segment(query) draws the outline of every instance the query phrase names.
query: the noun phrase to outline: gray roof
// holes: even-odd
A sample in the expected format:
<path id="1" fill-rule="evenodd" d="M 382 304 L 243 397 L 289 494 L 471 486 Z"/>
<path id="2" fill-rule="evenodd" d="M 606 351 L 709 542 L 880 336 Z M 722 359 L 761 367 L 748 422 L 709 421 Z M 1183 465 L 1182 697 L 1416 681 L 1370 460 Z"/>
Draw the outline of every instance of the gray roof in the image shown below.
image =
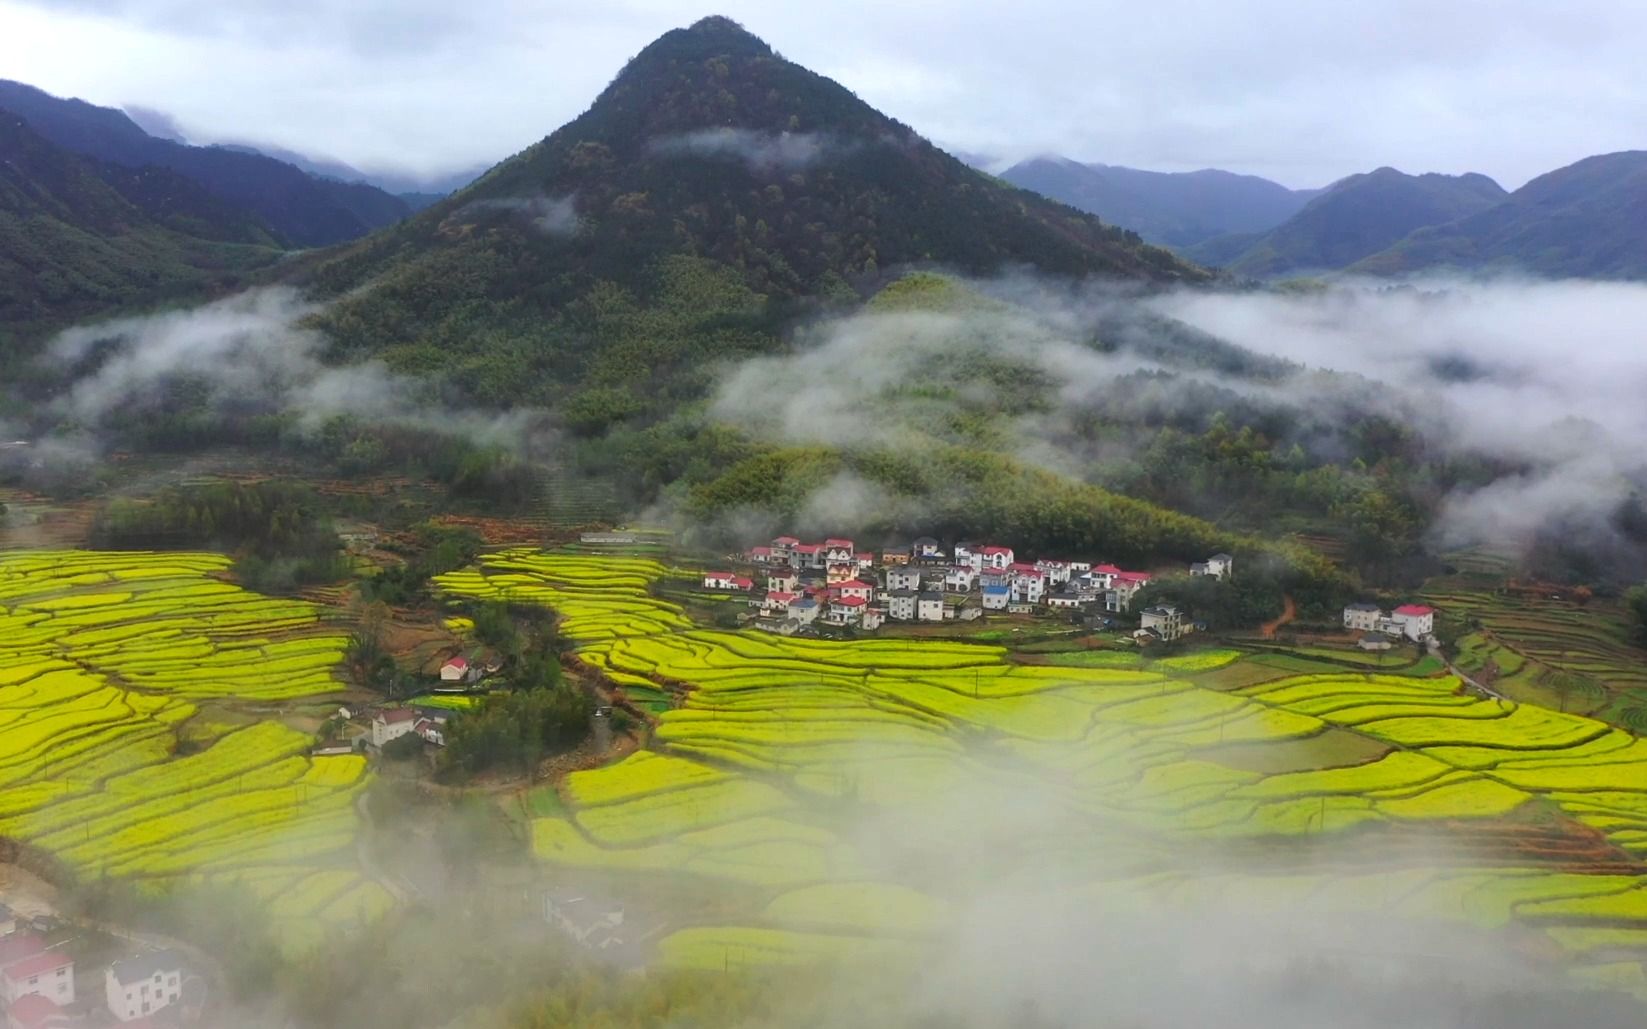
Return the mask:
<path id="1" fill-rule="evenodd" d="M 916 596 L 915 591 L 910 589 L 899 589 L 891 591 L 888 596 L 900 598 L 912 597 Z"/>
<path id="2" fill-rule="evenodd" d="M 181 971 L 184 963 L 181 957 L 176 951 L 162 950 L 114 962 L 110 967 L 110 971 L 122 985 L 133 984 L 152 979 L 158 974 Z"/>
<path id="3" fill-rule="evenodd" d="M 1141 613 L 1146 614 L 1165 616 L 1171 616 L 1177 614 L 1179 609 L 1174 605 L 1166 604 L 1152 606 Z"/>
<path id="4" fill-rule="evenodd" d="M 941 594 L 930 592 L 922 592 L 917 599 L 923 602 L 942 602 L 944 598 Z"/>
<path id="5" fill-rule="evenodd" d="M 1233 561 L 1233 556 L 1226 553 L 1217 553 L 1207 560 L 1212 561 L 1221 561 L 1228 562 Z"/>
<path id="6" fill-rule="evenodd" d="M 805 608 L 818 606 L 818 602 L 814 599 L 810 598 L 802 598 L 790 602 L 788 606 L 795 607 Z"/>
<path id="7" fill-rule="evenodd" d="M 1390 642 L 1390 637 L 1380 632 L 1375 631 L 1364 634 L 1362 638 L 1362 642 L 1371 643 L 1383 643 Z"/>
<path id="8" fill-rule="evenodd" d="M 1345 610 L 1365 612 L 1377 612 L 1381 610 L 1378 605 L 1364 602 L 1360 602 L 1347 605 Z"/>

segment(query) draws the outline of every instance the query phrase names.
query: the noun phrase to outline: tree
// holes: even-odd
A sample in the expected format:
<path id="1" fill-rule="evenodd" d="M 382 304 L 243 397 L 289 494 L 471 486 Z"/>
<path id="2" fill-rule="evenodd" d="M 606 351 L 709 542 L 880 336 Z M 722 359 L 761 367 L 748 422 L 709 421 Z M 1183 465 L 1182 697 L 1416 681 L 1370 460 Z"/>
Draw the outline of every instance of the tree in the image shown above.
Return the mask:
<path id="1" fill-rule="evenodd" d="M 1627 590 L 1624 595 L 1624 602 L 1632 639 L 1639 644 L 1647 645 L 1647 585 L 1638 585 Z"/>

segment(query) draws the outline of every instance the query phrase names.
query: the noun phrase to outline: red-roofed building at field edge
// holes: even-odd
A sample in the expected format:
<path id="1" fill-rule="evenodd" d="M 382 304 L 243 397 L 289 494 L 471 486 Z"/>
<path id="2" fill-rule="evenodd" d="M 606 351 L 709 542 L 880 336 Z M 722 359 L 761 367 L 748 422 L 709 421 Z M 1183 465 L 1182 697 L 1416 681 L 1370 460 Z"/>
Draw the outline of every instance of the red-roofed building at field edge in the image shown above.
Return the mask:
<path id="1" fill-rule="evenodd" d="M 1395 608 L 1391 614 L 1391 620 L 1400 623 L 1402 634 L 1415 641 L 1423 639 L 1433 633 L 1434 609 L 1426 605 L 1406 604 Z"/>
<path id="2" fill-rule="evenodd" d="M 70 1016 L 56 1003 L 39 994 L 29 994 L 9 1005 L 6 1012 L 6 1022 L 8 1029 L 61 1029 L 78 1023 L 81 1019 Z"/>

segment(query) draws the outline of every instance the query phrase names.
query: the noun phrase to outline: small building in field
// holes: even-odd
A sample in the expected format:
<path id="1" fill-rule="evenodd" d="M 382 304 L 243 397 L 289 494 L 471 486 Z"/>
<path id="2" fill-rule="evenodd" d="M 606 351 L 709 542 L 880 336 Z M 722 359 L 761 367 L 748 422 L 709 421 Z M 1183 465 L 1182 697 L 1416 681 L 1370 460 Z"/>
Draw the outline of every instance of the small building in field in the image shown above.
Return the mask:
<path id="1" fill-rule="evenodd" d="M 1140 627 L 1153 633 L 1163 640 L 1168 641 L 1176 640 L 1184 634 L 1185 628 L 1183 614 L 1174 604 L 1159 604 L 1140 611 Z"/>
<path id="2" fill-rule="evenodd" d="M 1361 650 L 1379 652 L 1391 650 L 1395 642 L 1391 638 L 1383 633 L 1372 631 L 1368 631 L 1358 640 L 1357 645 Z"/>
<path id="3" fill-rule="evenodd" d="M 983 586 L 982 592 L 982 607 L 986 610 L 1005 610 L 1010 603 L 1011 589 L 1004 585 Z"/>
<path id="4" fill-rule="evenodd" d="M 707 571 L 702 578 L 702 587 L 706 589 L 731 589 L 734 575 L 731 571 Z"/>
<path id="5" fill-rule="evenodd" d="M 470 662 L 464 657 L 458 656 L 446 661 L 440 668 L 439 675 L 441 682 L 462 682 L 469 678 L 471 670 Z"/>
<path id="6" fill-rule="evenodd" d="M 748 577 L 734 575 L 730 579 L 730 584 L 728 588 L 737 592 L 748 592 L 753 590 L 754 586 L 754 581 Z"/>
<path id="7" fill-rule="evenodd" d="M 153 1014 L 178 1002 L 182 995 L 183 963 L 175 951 L 163 950 L 149 954 L 114 962 L 105 972 L 105 988 L 107 1007 L 120 1022 L 130 1022 Z"/>
<path id="8" fill-rule="evenodd" d="M 924 592 L 917 595 L 916 601 L 917 617 L 918 621 L 942 622 L 945 618 L 945 609 L 944 598 L 941 593 L 929 592 Z"/>
<path id="9" fill-rule="evenodd" d="M 889 591 L 885 596 L 887 607 L 887 616 L 894 621 L 915 621 L 918 614 L 916 590 L 909 588 L 901 588 Z"/>
<path id="10" fill-rule="evenodd" d="M 437 746 L 444 746 L 444 724 L 436 719 L 428 718 L 421 718 L 416 721 L 413 731 L 427 742 Z"/>
<path id="11" fill-rule="evenodd" d="M 1391 619 L 1399 624 L 1403 635 L 1415 641 L 1422 640 L 1433 632 L 1435 609 L 1425 605 L 1409 604 L 1396 607 L 1391 614 Z"/>
<path id="12" fill-rule="evenodd" d="M 417 714 L 407 707 L 381 709 L 372 716 L 370 740 L 373 746 L 381 748 L 391 741 L 413 732 L 416 728 Z"/>
<path id="13" fill-rule="evenodd" d="M 771 546 L 756 546 L 750 548 L 746 555 L 748 561 L 755 564 L 768 565 L 773 562 L 773 554 Z"/>
<path id="14" fill-rule="evenodd" d="M 1061 590 L 1047 596 L 1046 601 L 1049 607 L 1057 609 L 1079 609 L 1086 601 L 1080 593 L 1068 590 Z"/>
<path id="15" fill-rule="evenodd" d="M 1361 602 L 1348 605 L 1343 609 L 1343 625 L 1347 630 L 1368 632 L 1374 631 L 1377 623 L 1383 617 L 1381 609 L 1375 604 Z"/>

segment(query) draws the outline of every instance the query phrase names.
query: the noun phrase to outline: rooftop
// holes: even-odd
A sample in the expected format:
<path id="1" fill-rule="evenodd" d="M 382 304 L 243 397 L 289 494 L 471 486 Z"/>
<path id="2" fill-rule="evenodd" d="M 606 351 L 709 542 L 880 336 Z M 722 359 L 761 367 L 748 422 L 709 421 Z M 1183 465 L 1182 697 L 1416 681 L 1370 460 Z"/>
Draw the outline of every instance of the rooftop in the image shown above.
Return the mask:
<path id="1" fill-rule="evenodd" d="M 117 981 L 123 984 L 133 984 L 154 978 L 158 974 L 182 971 L 183 961 L 177 952 L 169 950 L 163 950 L 114 962 L 108 970 Z"/>
<path id="2" fill-rule="evenodd" d="M 1347 605 L 1345 610 L 1365 612 L 1376 612 L 1381 609 L 1376 604 L 1365 602 L 1359 602 Z"/>
<path id="3" fill-rule="evenodd" d="M 1425 605 L 1409 604 L 1394 608 L 1393 614 L 1398 615 L 1413 616 L 1420 617 L 1434 614 L 1434 608 Z"/>
<path id="4" fill-rule="evenodd" d="M 40 994 L 26 994 L 11 1004 L 7 1013 L 12 1023 L 30 1029 L 37 1026 L 44 1026 L 62 1014 L 57 1004 Z"/>
<path id="5" fill-rule="evenodd" d="M 18 961 L 7 966 L 0 975 L 12 981 L 19 981 L 64 967 L 72 966 L 74 962 L 68 955 L 60 952 L 47 951 Z"/>
<path id="6" fill-rule="evenodd" d="M 411 720 L 416 717 L 416 713 L 409 708 L 395 708 L 379 711 L 374 719 L 390 724 L 397 724 Z"/>

